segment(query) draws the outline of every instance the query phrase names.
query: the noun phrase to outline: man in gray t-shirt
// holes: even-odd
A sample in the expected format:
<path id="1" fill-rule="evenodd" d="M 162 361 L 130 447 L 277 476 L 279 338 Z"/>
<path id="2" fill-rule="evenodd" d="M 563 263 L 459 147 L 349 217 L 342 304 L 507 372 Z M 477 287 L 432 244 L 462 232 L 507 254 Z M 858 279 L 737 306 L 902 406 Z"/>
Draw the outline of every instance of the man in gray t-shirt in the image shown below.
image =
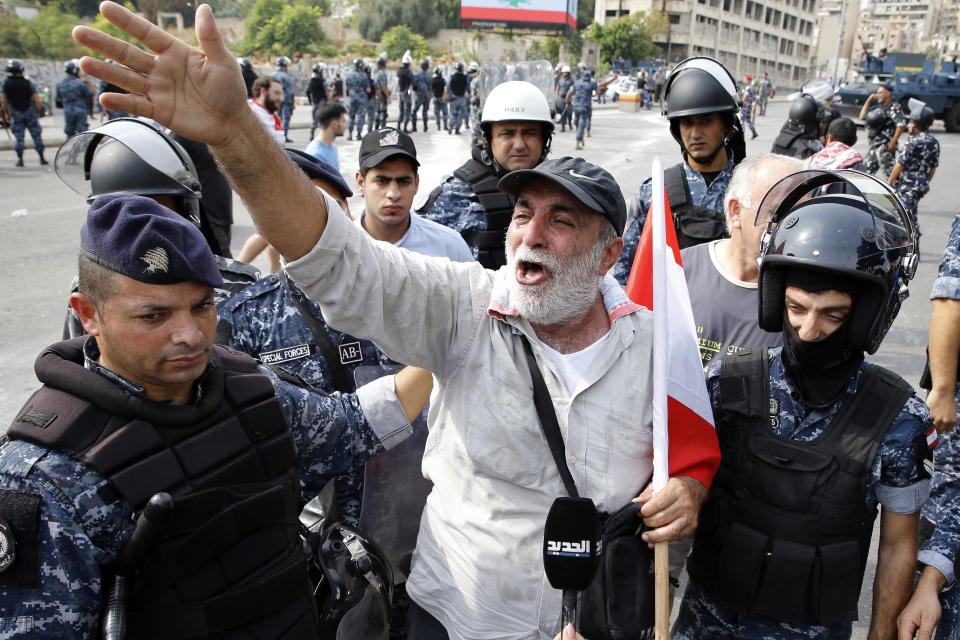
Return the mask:
<path id="1" fill-rule="evenodd" d="M 756 212 L 766 192 L 783 177 L 803 169 L 803 164 L 795 159 L 773 154 L 746 157 L 736 168 L 724 196 L 724 209 L 729 237 L 705 244 L 687 248 L 681 252 L 704 367 L 720 356 L 754 347 L 781 345 L 781 335 L 763 331 L 758 327 L 757 294 L 758 262 L 763 227 L 755 225 Z"/>

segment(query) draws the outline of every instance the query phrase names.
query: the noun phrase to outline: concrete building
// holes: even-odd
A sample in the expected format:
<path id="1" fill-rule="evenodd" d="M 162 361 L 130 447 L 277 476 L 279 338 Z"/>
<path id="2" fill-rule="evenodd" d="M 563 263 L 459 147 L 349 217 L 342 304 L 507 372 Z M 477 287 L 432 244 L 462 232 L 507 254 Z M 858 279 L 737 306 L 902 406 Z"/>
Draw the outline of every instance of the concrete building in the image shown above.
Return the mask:
<path id="1" fill-rule="evenodd" d="M 745 75 L 757 76 L 767 71 L 776 87 L 800 87 L 810 76 L 810 61 L 814 40 L 814 28 L 817 11 L 817 0 L 595 0 L 595 20 L 603 25 L 618 17 L 641 11 L 662 11 L 667 14 L 669 27 L 666 36 L 656 41 L 671 64 L 689 56 L 706 55 L 719 59 L 741 83 Z"/>
<path id="2" fill-rule="evenodd" d="M 858 0 L 820 0 L 817 15 L 817 21 L 814 32 L 815 36 L 815 44 L 812 57 L 811 67 L 818 77 L 827 78 L 844 77 L 847 69 L 851 66 L 850 62 L 859 24 L 860 13 Z"/>
<path id="3" fill-rule="evenodd" d="M 947 4 L 938 0 L 872 0 L 861 16 L 859 31 L 860 39 L 854 46 L 853 53 L 857 61 L 863 57 L 864 46 L 875 55 L 884 48 L 891 52 L 922 53 L 925 48 L 924 39 L 938 28 L 937 19 L 942 13 L 939 9 Z M 955 5 L 951 15 L 956 16 Z M 954 16 L 954 30 L 956 21 Z"/>

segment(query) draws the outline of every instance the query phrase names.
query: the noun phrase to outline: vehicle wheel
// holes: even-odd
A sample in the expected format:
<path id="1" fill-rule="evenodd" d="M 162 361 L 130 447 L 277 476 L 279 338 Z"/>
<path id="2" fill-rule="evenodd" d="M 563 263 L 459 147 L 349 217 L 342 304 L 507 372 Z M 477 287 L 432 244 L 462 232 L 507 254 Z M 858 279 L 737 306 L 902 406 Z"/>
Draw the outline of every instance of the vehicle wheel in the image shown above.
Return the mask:
<path id="1" fill-rule="evenodd" d="M 960 132 L 960 102 L 952 106 L 949 110 L 945 112 L 943 118 L 946 130 L 951 133 Z"/>

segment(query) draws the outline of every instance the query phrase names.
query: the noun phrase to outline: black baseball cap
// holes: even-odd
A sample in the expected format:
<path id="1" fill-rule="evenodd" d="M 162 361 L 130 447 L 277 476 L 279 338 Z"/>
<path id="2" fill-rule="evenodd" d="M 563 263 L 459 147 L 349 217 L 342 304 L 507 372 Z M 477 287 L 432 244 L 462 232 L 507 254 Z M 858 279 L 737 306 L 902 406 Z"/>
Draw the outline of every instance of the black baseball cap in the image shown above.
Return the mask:
<path id="1" fill-rule="evenodd" d="M 534 177 L 542 177 L 557 183 L 588 208 L 601 214 L 611 222 L 618 236 L 622 235 L 626 221 L 626 204 L 619 186 L 611 174 L 601 168 L 586 161 L 582 158 L 564 157 L 558 159 L 546 160 L 532 169 L 513 171 L 504 176 L 498 183 L 499 189 L 516 197 L 525 184 Z"/>
<path id="2" fill-rule="evenodd" d="M 286 155 L 311 179 L 318 178 L 326 181 L 334 185 L 342 197 L 347 198 L 351 197 L 353 193 L 339 172 L 329 164 L 307 153 L 293 148 L 285 147 Z"/>
<path id="3" fill-rule="evenodd" d="M 398 129 L 391 127 L 384 127 L 368 133 L 363 137 L 360 149 L 359 162 L 361 167 L 372 168 L 394 156 L 401 155 L 410 158 L 417 168 L 420 164 L 417 158 L 415 145 L 411 137 Z"/>

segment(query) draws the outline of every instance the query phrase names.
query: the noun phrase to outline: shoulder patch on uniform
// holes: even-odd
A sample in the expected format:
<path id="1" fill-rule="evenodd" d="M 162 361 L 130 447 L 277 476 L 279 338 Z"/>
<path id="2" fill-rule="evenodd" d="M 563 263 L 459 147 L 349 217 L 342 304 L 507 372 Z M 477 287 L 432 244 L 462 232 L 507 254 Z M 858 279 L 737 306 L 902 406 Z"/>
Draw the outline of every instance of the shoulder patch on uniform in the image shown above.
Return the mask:
<path id="1" fill-rule="evenodd" d="M 40 585 L 40 544 L 39 507 L 41 500 L 41 494 L 9 489 L 0 489 L 0 549 L 0 587 L 35 588 Z"/>
<path id="2" fill-rule="evenodd" d="M 22 413 L 18 420 L 20 422 L 31 424 L 43 429 L 49 426 L 57 417 L 57 413 L 34 408 L 29 408 Z"/>

